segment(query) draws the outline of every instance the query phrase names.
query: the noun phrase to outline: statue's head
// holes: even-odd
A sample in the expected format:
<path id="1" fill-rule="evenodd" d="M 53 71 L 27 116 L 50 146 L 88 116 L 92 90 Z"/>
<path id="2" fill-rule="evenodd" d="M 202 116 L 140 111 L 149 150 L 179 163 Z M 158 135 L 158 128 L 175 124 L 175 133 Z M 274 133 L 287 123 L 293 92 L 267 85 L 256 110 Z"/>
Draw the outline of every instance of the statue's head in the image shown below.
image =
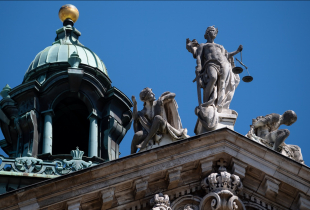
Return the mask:
<path id="1" fill-rule="evenodd" d="M 289 126 L 296 122 L 297 118 L 297 116 L 295 112 L 291 110 L 289 110 L 285 112 L 284 113 L 282 116 L 282 123 L 288 126 Z"/>
<path id="2" fill-rule="evenodd" d="M 208 40 L 212 38 L 215 39 L 218 33 L 218 28 L 216 28 L 213 26 L 209 26 L 206 31 L 204 37 L 204 38 Z"/>
<path id="3" fill-rule="evenodd" d="M 147 87 L 148 88 L 145 88 L 140 92 L 139 97 L 140 95 L 140 100 L 144 102 L 149 101 L 154 101 L 155 99 L 155 95 L 152 91 L 152 89 Z"/>

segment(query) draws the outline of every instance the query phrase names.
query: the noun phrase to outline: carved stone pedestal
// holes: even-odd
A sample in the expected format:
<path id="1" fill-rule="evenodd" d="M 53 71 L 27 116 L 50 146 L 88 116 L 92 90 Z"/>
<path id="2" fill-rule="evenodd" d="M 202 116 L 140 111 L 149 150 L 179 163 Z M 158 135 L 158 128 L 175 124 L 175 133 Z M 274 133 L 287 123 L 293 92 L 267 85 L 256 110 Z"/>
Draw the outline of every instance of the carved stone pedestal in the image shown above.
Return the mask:
<path id="1" fill-rule="evenodd" d="M 237 114 L 234 110 L 227 109 L 223 109 L 221 113 L 217 113 L 218 121 L 218 122 L 217 126 L 213 129 L 212 130 L 215 130 L 226 127 L 232 130 L 234 130 L 234 126 L 238 115 Z M 198 119 L 196 123 L 195 129 L 194 131 L 196 135 L 210 131 L 212 131 L 209 129 L 208 129 L 202 125 L 202 124 Z"/>

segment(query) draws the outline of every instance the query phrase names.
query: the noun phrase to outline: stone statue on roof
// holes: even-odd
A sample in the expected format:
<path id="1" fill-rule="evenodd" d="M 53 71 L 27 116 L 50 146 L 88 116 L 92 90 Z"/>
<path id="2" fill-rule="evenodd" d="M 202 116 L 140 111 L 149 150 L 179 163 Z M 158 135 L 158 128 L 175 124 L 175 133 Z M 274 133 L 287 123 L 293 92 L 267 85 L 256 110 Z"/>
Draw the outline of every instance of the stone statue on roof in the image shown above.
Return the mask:
<path id="1" fill-rule="evenodd" d="M 196 76 L 195 80 L 197 84 L 198 102 L 195 112 L 198 117 L 198 119 L 195 130 L 196 135 L 205 131 L 213 130 L 218 128 L 219 118 L 222 120 L 223 116 L 218 117 L 218 113 L 233 115 L 236 119 L 237 115 L 235 111 L 228 109 L 236 89 L 240 81 L 239 75 L 233 73 L 232 69 L 234 66 L 234 61 L 233 56 L 242 51 L 243 47 L 241 44 L 236 51 L 229 52 L 221 45 L 215 43 L 214 41 L 218 33 L 218 29 L 213 26 L 207 28 L 204 37 L 208 42 L 199 44 L 196 39 L 191 41 L 187 38 L 186 43 L 186 49 L 193 54 L 193 56 L 197 61 L 196 72 L 195 70 Z M 201 89 L 203 89 L 203 97 L 201 97 Z M 228 116 L 230 119 L 232 116 Z"/>
<path id="2" fill-rule="evenodd" d="M 137 102 L 134 95 L 132 96 L 132 100 L 134 104 L 133 112 L 134 126 L 134 135 L 131 146 L 131 154 L 135 153 L 139 147 L 140 151 L 144 150 L 148 148 L 152 148 L 166 144 L 171 142 L 189 137 L 187 134 L 187 129 L 182 128 L 181 120 L 179 116 L 177 108 L 178 108 L 177 104 L 175 100 L 175 93 L 165 92 L 160 96 L 158 100 L 155 99 L 155 95 L 150 88 L 144 88 L 140 93 L 140 100 L 144 102 L 144 106 L 141 111 L 137 111 Z"/>
<path id="3" fill-rule="evenodd" d="M 296 122 L 297 116 L 295 112 L 291 110 L 289 110 L 280 115 L 275 113 L 269 114 L 265 116 L 260 116 L 252 120 L 251 130 L 245 136 L 268 147 L 283 154 L 284 155 L 289 157 L 299 162 L 304 164 L 303 158 L 302 156 L 300 147 L 296 145 L 288 145 L 284 143 L 290 133 L 289 129 L 279 129 L 280 125 L 285 125 L 289 126 Z"/>

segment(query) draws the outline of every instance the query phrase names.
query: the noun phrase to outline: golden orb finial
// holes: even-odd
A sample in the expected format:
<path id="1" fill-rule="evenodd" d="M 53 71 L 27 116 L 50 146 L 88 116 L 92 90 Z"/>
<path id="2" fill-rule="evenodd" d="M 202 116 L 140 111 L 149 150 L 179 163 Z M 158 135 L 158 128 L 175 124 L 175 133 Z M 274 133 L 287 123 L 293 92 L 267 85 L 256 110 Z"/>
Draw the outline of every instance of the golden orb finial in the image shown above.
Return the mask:
<path id="1" fill-rule="evenodd" d="M 77 8 L 74 5 L 70 4 L 65 4 L 67 5 L 64 5 L 60 8 L 59 13 L 60 14 L 58 14 L 61 21 L 63 22 L 67 19 L 71 19 L 74 23 L 78 20 L 79 16 L 79 12 Z"/>

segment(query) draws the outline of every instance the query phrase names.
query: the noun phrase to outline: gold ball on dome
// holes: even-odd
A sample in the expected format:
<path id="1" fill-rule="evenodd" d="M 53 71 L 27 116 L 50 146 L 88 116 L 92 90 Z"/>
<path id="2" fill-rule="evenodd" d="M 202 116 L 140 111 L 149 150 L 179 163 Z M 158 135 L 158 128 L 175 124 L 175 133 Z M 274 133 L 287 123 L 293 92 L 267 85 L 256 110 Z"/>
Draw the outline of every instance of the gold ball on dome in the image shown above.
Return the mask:
<path id="1" fill-rule="evenodd" d="M 74 23 L 78 20 L 79 16 L 79 12 L 77 8 L 74 5 L 70 4 L 65 4 L 67 5 L 64 5 L 60 8 L 59 13 L 60 14 L 58 14 L 61 21 L 63 22 L 67 19 L 71 19 Z"/>

